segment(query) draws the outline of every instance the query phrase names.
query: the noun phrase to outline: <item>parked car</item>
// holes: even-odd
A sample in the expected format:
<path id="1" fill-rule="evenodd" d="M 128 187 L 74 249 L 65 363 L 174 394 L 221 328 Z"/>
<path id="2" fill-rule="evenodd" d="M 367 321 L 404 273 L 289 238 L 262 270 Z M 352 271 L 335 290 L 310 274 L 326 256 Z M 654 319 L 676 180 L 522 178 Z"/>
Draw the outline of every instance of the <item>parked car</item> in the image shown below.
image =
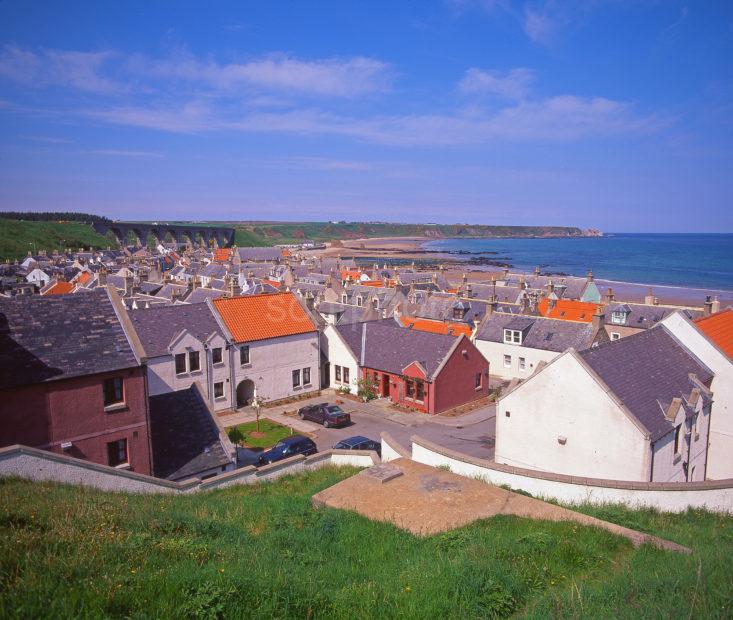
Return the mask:
<path id="1" fill-rule="evenodd" d="M 322 423 L 325 428 L 344 426 L 351 423 L 350 415 L 342 410 L 339 406 L 324 403 L 302 407 L 298 412 L 298 416 L 302 419 L 310 420 L 315 422 Z"/>
<path id="2" fill-rule="evenodd" d="M 381 458 L 381 442 L 375 441 L 363 436 L 352 436 L 354 437 L 347 438 L 340 441 L 333 446 L 334 449 L 357 450 L 371 450 L 376 451 Z"/>
<path id="3" fill-rule="evenodd" d="M 293 435 L 282 440 L 270 449 L 262 453 L 259 458 L 259 465 L 269 464 L 300 454 L 307 456 L 317 453 L 317 449 L 316 445 L 310 438 L 300 435 Z"/>

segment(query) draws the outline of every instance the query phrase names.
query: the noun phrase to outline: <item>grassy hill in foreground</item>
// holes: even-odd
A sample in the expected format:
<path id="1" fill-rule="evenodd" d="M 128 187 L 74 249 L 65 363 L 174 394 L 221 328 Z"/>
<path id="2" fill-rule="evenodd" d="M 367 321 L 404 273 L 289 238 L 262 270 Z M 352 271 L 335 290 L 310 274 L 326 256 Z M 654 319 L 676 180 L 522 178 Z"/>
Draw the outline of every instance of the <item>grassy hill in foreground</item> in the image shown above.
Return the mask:
<path id="1" fill-rule="evenodd" d="M 352 513 L 310 507 L 312 494 L 354 473 L 353 469 L 327 468 L 266 484 L 237 487 L 189 496 L 140 496 L 106 493 L 83 488 L 5 479 L 0 482 L 0 617 L 301 617 L 404 617 L 409 618 L 546 617 L 731 617 L 733 597 L 733 518 L 698 511 L 677 515 L 617 508 L 581 508 L 584 512 L 673 540 L 694 549 L 689 557 L 648 547 L 634 549 L 628 541 L 601 530 L 563 523 L 550 523 L 500 516 L 431 538 L 418 538 L 386 524 L 372 522 Z"/>
<path id="2" fill-rule="evenodd" d="M 46 250 L 49 252 L 66 248 L 78 248 L 83 247 L 87 249 L 91 246 L 97 248 L 116 247 L 107 237 L 97 234 L 90 225 L 80 222 L 27 221 L 0 219 L 0 260 L 14 259 L 22 259 L 30 251 Z"/>

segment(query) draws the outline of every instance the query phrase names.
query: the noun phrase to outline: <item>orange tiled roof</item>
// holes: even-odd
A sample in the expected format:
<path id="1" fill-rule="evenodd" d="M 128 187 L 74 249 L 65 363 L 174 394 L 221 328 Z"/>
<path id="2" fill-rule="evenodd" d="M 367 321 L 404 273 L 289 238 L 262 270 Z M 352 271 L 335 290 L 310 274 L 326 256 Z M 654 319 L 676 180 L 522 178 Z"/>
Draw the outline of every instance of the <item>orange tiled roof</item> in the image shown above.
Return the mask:
<path id="1" fill-rule="evenodd" d="M 282 252 L 282 256 L 285 257 L 289 257 L 291 256 L 291 252 L 287 249 L 283 249 Z"/>
<path id="2" fill-rule="evenodd" d="M 733 309 L 729 308 L 708 316 L 695 319 L 695 323 L 700 330 L 726 354 L 729 358 L 733 359 Z"/>
<path id="3" fill-rule="evenodd" d="M 392 287 L 396 286 L 396 280 L 369 280 L 371 281 L 360 282 L 360 286 L 383 287 Z"/>
<path id="4" fill-rule="evenodd" d="M 362 273 L 357 270 L 341 270 L 341 280 L 347 280 L 350 276 L 352 280 L 358 281 L 361 277 Z"/>
<path id="5" fill-rule="evenodd" d="M 60 281 L 54 285 L 50 288 L 45 291 L 43 295 L 52 295 L 67 294 L 73 292 L 75 286 L 72 282 Z"/>
<path id="6" fill-rule="evenodd" d="M 220 262 L 224 262 L 228 261 L 231 255 L 232 251 L 230 248 L 217 248 L 214 252 L 214 260 Z"/>
<path id="7" fill-rule="evenodd" d="M 599 305 L 590 303 L 572 300 L 557 299 L 555 306 L 550 310 L 548 298 L 543 298 L 539 303 L 538 307 L 540 315 L 545 317 L 564 320 L 585 322 L 589 323 L 592 322 L 592 318 Z"/>
<path id="8" fill-rule="evenodd" d="M 82 285 L 87 283 L 91 278 L 91 274 L 88 272 L 81 272 L 77 278 L 77 281 Z"/>
<path id="9" fill-rule="evenodd" d="M 316 331 L 316 326 L 291 292 L 214 299 L 213 303 L 227 328 L 237 342 L 247 342 Z"/>
<path id="10" fill-rule="evenodd" d="M 451 335 L 457 336 L 464 335 L 470 337 L 472 333 L 471 327 L 462 323 L 444 322 L 407 316 L 403 316 L 399 318 L 404 327 L 411 327 L 416 330 L 447 335 L 452 330 Z"/>
<path id="11" fill-rule="evenodd" d="M 281 282 L 273 280 L 267 279 L 262 279 L 262 282 L 271 286 L 279 289 Z"/>

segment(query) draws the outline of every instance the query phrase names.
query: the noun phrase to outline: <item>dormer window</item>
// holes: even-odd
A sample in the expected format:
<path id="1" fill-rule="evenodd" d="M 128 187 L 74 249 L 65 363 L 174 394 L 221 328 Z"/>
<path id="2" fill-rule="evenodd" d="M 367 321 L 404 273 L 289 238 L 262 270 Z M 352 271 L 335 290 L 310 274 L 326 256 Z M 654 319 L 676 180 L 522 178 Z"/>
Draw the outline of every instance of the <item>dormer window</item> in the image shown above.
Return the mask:
<path id="1" fill-rule="evenodd" d="M 359 307 L 363 306 L 363 299 L 361 296 L 357 296 L 356 300 L 357 304 Z"/>
<path id="2" fill-rule="evenodd" d="M 504 343 L 509 344 L 522 344 L 522 332 L 519 330 L 508 329 L 504 329 Z"/>
<path id="3" fill-rule="evenodd" d="M 342 302 L 343 304 L 347 304 L 348 302 L 348 296 L 345 294 L 343 294 L 342 297 Z"/>
<path id="4" fill-rule="evenodd" d="M 627 316 L 626 312 L 622 311 L 612 311 L 612 323 L 617 324 L 625 324 Z"/>

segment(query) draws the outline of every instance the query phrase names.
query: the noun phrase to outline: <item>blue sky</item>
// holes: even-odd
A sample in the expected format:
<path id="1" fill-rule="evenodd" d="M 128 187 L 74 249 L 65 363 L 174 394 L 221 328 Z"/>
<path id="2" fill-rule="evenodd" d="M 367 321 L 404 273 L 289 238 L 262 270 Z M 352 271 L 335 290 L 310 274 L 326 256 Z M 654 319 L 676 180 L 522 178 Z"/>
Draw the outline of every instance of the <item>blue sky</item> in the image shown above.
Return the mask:
<path id="1" fill-rule="evenodd" d="M 238 219 L 321 220 L 328 219 L 574 225 L 613 231 L 733 231 L 733 2 L 677 2 L 673 0 L 505 1 L 501 0 L 280 2 L 42 2 L 6 0 L 0 2 L 0 209 L 89 211 L 120 219 Z"/>

